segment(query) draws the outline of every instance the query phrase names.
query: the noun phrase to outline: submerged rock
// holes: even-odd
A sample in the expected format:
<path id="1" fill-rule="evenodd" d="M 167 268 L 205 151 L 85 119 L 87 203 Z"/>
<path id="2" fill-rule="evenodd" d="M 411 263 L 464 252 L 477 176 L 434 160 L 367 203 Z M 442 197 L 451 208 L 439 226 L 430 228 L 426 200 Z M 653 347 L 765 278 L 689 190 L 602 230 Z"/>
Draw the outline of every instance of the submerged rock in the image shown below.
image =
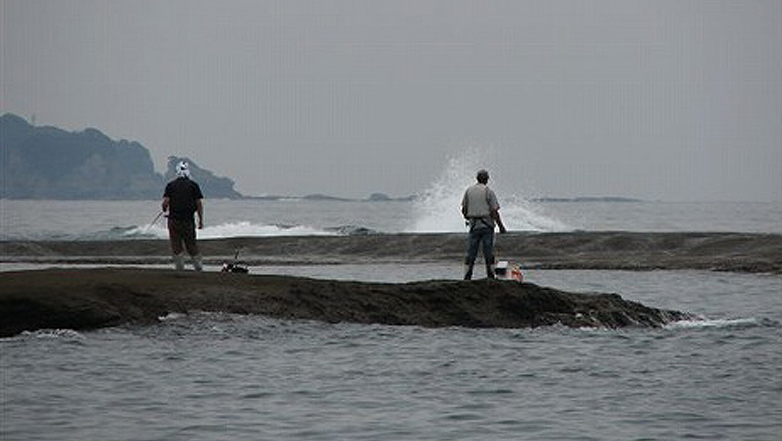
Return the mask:
<path id="1" fill-rule="evenodd" d="M 166 270 L 126 269 L 55 269 L 6 273 L 0 279 L 0 338 L 38 329 L 93 329 L 118 325 L 152 323 L 171 313 L 186 313 L 192 311 L 215 311 L 244 314 L 255 314 L 284 319 L 303 319 L 333 322 L 373 323 L 391 325 L 414 325 L 427 327 L 522 328 L 560 324 L 570 327 L 595 327 L 616 328 L 629 326 L 658 327 L 670 322 L 690 318 L 686 313 L 653 308 L 623 299 L 617 294 L 588 294 L 570 293 L 526 283 L 488 280 L 468 282 L 439 280 L 398 284 L 341 281 L 282 276 L 254 276 L 219 273 L 177 272 Z"/>

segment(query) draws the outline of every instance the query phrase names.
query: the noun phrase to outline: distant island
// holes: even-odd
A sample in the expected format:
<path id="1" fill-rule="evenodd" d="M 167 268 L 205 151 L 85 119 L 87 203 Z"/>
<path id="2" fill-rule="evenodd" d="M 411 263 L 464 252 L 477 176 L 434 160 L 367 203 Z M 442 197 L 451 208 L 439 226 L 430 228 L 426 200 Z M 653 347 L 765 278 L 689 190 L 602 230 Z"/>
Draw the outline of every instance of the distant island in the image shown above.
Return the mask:
<path id="1" fill-rule="evenodd" d="M 89 128 L 82 131 L 70 132 L 55 127 L 30 125 L 24 118 L 10 113 L 0 116 L 0 170 L 2 177 L 0 184 L 0 199 L 104 200 L 143 200 L 160 198 L 166 182 L 174 178 L 176 164 L 185 159 L 189 164 L 193 179 L 198 182 L 207 198 L 249 199 L 254 200 L 296 200 L 342 202 L 368 201 L 372 202 L 411 201 L 415 196 L 394 198 L 382 193 L 374 193 L 365 199 L 354 199 L 318 194 L 302 196 L 245 196 L 234 189 L 235 182 L 231 178 L 217 176 L 212 172 L 201 167 L 190 158 L 169 155 L 165 174 L 156 173 L 149 151 L 141 143 L 124 140 L 114 141 L 97 129 Z"/>
<path id="2" fill-rule="evenodd" d="M 401 197 L 392 197 L 382 193 L 372 193 L 368 198 L 350 198 L 334 196 L 317 193 L 300 196 L 269 195 L 261 196 L 244 196 L 244 199 L 271 201 L 282 201 L 280 200 L 293 201 L 299 200 L 308 201 L 335 202 L 409 202 L 417 199 L 416 195 Z"/>
<path id="3" fill-rule="evenodd" d="M 616 203 L 644 202 L 640 199 L 623 197 L 609 196 L 599 196 L 595 197 L 585 197 L 563 198 L 550 197 L 536 198 L 532 199 L 533 202 L 555 202 L 571 203 L 576 202 L 585 202 L 589 203 L 593 202 Z"/>
<path id="4" fill-rule="evenodd" d="M 139 143 L 125 140 L 115 141 L 96 129 L 90 128 L 76 132 L 69 132 L 55 127 L 30 125 L 26 120 L 16 115 L 8 113 L 0 117 L 0 171 L 2 178 L 0 189 L 0 198 L 9 199 L 101 200 L 120 199 L 132 200 L 155 199 L 161 197 L 165 183 L 175 175 L 174 166 L 183 159 L 189 162 L 193 178 L 210 198 L 243 198 L 234 188 L 234 181 L 228 178 L 216 176 L 210 171 L 200 167 L 191 159 L 169 156 L 166 174 L 156 173 L 149 151 Z"/>

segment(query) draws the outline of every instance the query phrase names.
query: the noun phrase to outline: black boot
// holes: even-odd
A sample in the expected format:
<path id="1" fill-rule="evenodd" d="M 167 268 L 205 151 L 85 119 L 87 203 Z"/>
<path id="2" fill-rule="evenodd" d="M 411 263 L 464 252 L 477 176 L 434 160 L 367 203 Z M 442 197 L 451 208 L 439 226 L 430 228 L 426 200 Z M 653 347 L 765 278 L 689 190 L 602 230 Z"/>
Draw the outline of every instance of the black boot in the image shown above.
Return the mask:
<path id="1" fill-rule="evenodd" d="M 487 263 L 486 266 L 486 270 L 487 278 L 490 279 L 495 279 L 494 265 L 492 264 Z"/>

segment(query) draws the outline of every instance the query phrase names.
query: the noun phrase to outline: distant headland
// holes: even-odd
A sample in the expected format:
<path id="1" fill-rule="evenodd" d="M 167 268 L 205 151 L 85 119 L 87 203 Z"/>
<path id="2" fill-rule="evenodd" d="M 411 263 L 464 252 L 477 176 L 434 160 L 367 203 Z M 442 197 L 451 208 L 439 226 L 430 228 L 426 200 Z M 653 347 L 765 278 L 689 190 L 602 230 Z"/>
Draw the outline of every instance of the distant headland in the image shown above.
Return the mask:
<path id="1" fill-rule="evenodd" d="M 174 170 L 175 164 L 184 159 L 189 162 L 192 174 L 210 198 L 243 198 L 234 188 L 234 181 L 225 177 L 220 177 L 200 167 L 192 159 L 169 156 L 166 174 L 156 173 L 149 151 L 138 142 L 124 140 L 114 141 L 97 129 L 89 128 L 82 131 L 70 132 L 52 126 L 33 126 L 17 115 L 8 113 L 0 116 L 0 168 L 4 181 L 0 189 L 0 198 L 11 199 L 100 200 L 126 199 L 131 200 L 156 199 L 161 197 L 164 184 L 175 175 Z"/>
<path id="2" fill-rule="evenodd" d="M 192 158 L 169 156 L 165 174 L 156 173 L 149 151 L 138 142 L 123 140 L 116 141 L 94 128 L 71 132 L 50 126 L 34 126 L 18 115 L 7 113 L 0 117 L 0 170 L 4 181 L 0 189 L 0 199 L 104 200 L 143 200 L 160 198 L 164 184 L 175 176 L 175 165 L 182 160 L 188 160 L 193 178 L 198 182 L 207 198 L 269 200 L 296 200 L 342 202 L 365 201 L 375 202 L 404 201 L 413 200 L 414 196 L 395 198 L 382 193 L 374 193 L 365 199 L 354 199 L 318 194 L 302 196 L 246 196 L 234 189 L 235 182 L 231 178 L 218 176 L 212 172 L 199 166 Z"/>

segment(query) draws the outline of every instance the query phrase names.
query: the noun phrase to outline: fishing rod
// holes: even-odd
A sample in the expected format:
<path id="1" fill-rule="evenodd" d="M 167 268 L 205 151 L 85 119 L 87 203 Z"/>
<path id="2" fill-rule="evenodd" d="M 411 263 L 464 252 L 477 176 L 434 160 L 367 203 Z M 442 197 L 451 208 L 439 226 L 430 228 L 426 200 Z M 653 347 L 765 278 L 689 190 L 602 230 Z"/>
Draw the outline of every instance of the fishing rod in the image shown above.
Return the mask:
<path id="1" fill-rule="evenodd" d="M 160 211 L 150 224 L 146 227 L 143 233 L 144 234 L 146 234 L 151 227 L 156 223 L 165 212 L 164 211 Z"/>

